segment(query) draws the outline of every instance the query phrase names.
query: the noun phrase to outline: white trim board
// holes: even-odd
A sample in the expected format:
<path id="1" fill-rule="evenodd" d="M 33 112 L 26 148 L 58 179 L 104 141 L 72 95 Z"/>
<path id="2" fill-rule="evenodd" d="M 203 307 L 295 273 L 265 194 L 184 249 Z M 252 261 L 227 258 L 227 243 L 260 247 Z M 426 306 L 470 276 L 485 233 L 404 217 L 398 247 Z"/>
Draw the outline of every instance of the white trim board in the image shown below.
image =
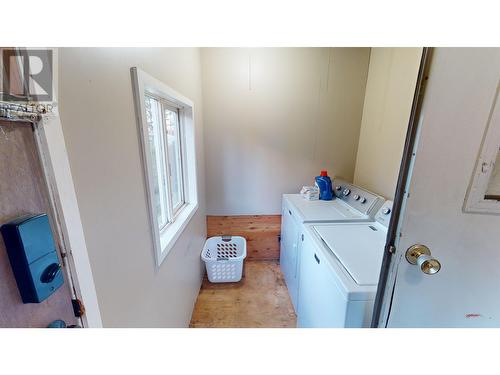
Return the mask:
<path id="1" fill-rule="evenodd" d="M 102 327 L 102 322 L 85 240 L 77 201 L 60 121 L 57 114 L 49 119 L 44 119 L 42 124 L 36 125 L 35 136 L 39 145 L 44 170 L 46 175 L 54 211 L 56 216 L 67 258 L 77 295 L 83 303 L 86 311 L 82 318 L 85 327 L 91 327 L 95 328 Z"/>
<path id="2" fill-rule="evenodd" d="M 102 321 L 96 291 L 86 244 L 74 185 L 57 105 L 54 105 L 52 114 L 44 115 L 41 122 L 35 125 L 35 135 L 52 202 L 63 247 L 67 256 L 66 260 L 70 268 L 72 279 L 77 296 L 83 303 L 85 307 L 85 313 L 82 318 L 83 327 L 96 328 L 102 328 Z M 52 49 L 54 65 L 54 86 L 57 87 L 57 49 Z"/>

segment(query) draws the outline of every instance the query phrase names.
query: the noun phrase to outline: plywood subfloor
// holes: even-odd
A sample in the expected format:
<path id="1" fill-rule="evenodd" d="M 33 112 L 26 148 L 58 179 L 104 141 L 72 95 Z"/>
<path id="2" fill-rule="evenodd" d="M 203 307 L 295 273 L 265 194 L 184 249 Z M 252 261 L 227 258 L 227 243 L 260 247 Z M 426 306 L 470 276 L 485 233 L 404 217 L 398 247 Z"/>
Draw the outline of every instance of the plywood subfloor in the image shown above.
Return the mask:
<path id="1" fill-rule="evenodd" d="M 202 327 L 209 328 L 274 328 L 285 327 L 292 328 L 296 327 L 296 318 L 278 261 L 245 261 L 244 278 L 238 283 L 216 284 L 210 283 L 205 277 L 193 313 L 190 327 L 198 328 Z"/>

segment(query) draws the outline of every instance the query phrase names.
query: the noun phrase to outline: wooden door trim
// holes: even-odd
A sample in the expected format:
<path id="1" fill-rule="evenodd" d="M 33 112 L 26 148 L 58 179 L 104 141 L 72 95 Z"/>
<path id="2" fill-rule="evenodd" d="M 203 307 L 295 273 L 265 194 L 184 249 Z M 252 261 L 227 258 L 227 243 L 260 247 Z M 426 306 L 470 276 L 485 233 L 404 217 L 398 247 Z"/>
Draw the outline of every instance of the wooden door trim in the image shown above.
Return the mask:
<path id="1" fill-rule="evenodd" d="M 399 173 L 396 189 L 391 217 L 388 230 L 377 290 L 372 318 L 371 327 L 375 328 L 379 327 L 382 309 L 388 286 L 387 283 L 390 270 L 392 265 L 395 260 L 393 256 L 395 253 L 395 244 L 397 237 L 398 224 L 399 224 L 405 193 L 406 186 L 408 181 L 411 168 L 412 160 L 414 156 L 414 148 L 417 140 L 420 117 L 426 85 L 428 81 L 433 49 L 430 47 L 424 47 L 422 54 L 418 75 L 405 142 Z M 391 309 L 389 308 L 386 316 Z"/>

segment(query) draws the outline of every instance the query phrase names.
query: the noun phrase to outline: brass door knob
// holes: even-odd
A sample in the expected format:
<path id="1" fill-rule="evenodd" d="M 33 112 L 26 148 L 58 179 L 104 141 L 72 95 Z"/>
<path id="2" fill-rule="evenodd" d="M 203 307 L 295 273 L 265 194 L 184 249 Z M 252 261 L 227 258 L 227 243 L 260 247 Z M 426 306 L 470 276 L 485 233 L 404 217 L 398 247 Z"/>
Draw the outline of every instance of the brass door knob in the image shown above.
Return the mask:
<path id="1" fill-rule="evenodd" d="M 437 273 L 441 269 L 441 265 L 439 261 L 432 257 L 430 250 L 424 245 L 416 244 L 407 249 L 406 254 L 406 258 L 409 263 L 414 265 L 418 265 L 423 273 L 431 275 Z"/>

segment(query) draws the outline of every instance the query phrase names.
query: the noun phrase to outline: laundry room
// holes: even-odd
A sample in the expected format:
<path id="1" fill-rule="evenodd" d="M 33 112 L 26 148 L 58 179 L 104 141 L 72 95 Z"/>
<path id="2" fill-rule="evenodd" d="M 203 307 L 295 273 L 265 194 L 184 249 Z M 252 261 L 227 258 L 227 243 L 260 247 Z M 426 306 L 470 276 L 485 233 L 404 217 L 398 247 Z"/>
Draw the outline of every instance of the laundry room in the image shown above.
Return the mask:
<path id="1" fill-rule="evenodd" d="M 269 49 L 210 48 L 202 50 L 203 108 L 205 130 L 207 237 L 228 235 L 245 237 L 246 243 L 245 272 L 241 282 L 225 284 L 205 278 L 190 323 L 192 327 L 369 327 L 380 270 L 391 210 L 423 52 L 423 48 L 287 48 Z M 324 188 L 334 193 L 322 196 L 315 190 L 316 180 L 320 173 L 328 176 L 332 185 Z M 365 223 L 356 227 L 347 223 Z M 334 295 L 340 288 L 342 295 Z"/>
<path id="2" fill-rule="evenodd" d="M 7 279 L 0 291 L 7 308 L 0 318 L 0 326 L 166 327 L 219 328 L 371 327 L 385 245 L 407 132 L 413 114 L 426 48 L 355 47 L 351 48 L 279 47 L 273 48 L 59 48 L 50 50 L 58 80 L 57 115 L 29 117 L 10 106 L 5 106 L 0 138 L 3 163 L 0 173 L 16 183 L 0 185 L 2 197 L 10 197 L 2 212 L 2 278 Z M 27 251 L 33 233 L 42 233 L 51 244 L 50 264 L 39 266 L 43 282 L 33 290 L 19 290 L 28 274 L 14 265 L 18 253 Z M 14 158 L 16 148 L 35 149 L 39 150 L 26 159 Z M 32 140 L 27 125 L 36 124 Z M 40 185 L 30 190 L 35 177 Z M 25 171 L 12 177 L 10 170 Z"/>
<path id="3" fill-rule="evenodd" d="M 144 1 L 122 3 L 87 0 L 82 8 L 70 2 L 22 0 L 22 7 L 5 2 L 0 37 L 0 367 L 3 374 L 186 374 L 213 375 L 384 373 L 489 373 L 498 366 L 495 341 L 500 324 L 500 43 L 498 13 L 492 1 L 450 2 L 422 1 L 412 7 L 394 0 L 354 2 L 329 0 L 291 1 Z"/>

